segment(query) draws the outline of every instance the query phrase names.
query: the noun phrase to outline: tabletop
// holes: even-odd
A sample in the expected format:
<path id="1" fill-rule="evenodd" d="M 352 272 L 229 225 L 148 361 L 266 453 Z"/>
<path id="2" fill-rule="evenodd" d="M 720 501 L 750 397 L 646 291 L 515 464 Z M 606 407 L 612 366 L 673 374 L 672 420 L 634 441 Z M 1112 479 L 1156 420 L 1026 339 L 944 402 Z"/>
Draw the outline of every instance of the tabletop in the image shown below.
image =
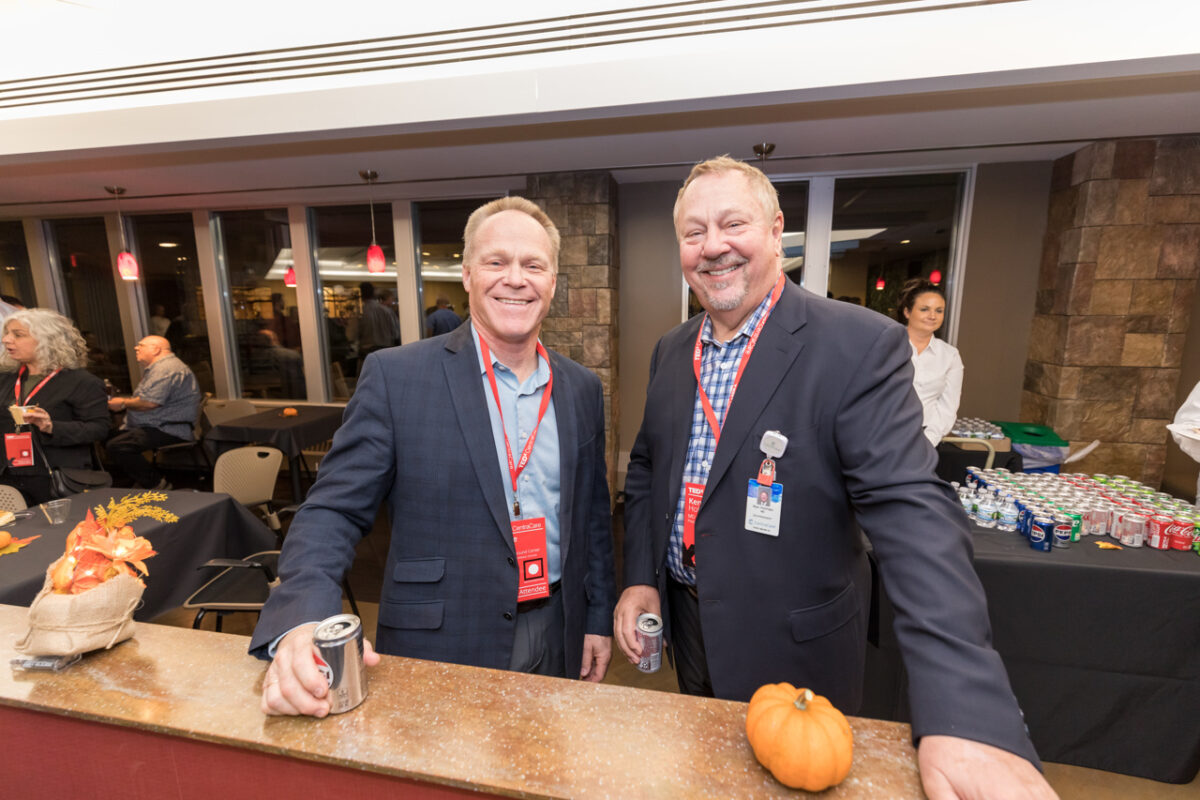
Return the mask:
<path id="1" fill-rule="evenodd" d="M 338 406 L 289 405 L 296 413 L 285 417 L 283 408 L 274 408 L 258 412 L 254 414 L 225 421 L 213 427 L 204 437 L 218 451 L 234 445 L 258 443 L 271 445 L 278 448 L 289 458 L 298 458 L 304 448 L 329 440 L 341 425 L 344 409 Z"/>
<path id="2" fill-rule="evenodd" d="M 148 539 L 158 554 L 145 562 L 149 571 L 142 606 L 135 614 L 135 619 L 146 620 L 179 606 L 213 574 L 196 568 L 211 558 L 240 558 L 275 546 L 275 535 L 253 513 L 226 494 L 183 491 L 171 491 L 159 505 L 178 516 L 178 522 L 166 523 L 147 518 L 135 520 L 132 524 L 135 533 Z M 33 517 L 19 520 L 5 528 L 16 538 L 40 536 L 17 552 L 0 557 L 0 603 L 28 606 L 42 586 L 47 567 L 63 554 L 67 534 L 84 518 L 88 509 L 139 492 L 128 489 L 103 489 L 72 496 L 71 510 L 66 523 L 51 526 L 39 507 L 32 507 Z"/>

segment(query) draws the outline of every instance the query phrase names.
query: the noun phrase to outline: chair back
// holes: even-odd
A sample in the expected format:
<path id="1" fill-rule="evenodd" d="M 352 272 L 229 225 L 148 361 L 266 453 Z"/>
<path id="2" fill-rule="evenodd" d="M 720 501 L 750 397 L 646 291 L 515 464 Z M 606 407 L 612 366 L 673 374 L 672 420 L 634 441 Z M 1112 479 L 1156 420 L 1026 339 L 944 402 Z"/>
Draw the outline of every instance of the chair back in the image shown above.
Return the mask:
<path id="1" fill-rule="evenodd" d="M 225 421 L 254 414 L 257 410 L 252 401 L 244 399 L 235 399 L 222 401 L 209 401 L 204 408 L 204 413 L 211 428 Z"/>
<path id="2" fill-rule="evenodd" d="M 272 500 L 283 455 L 279 449 L 268 446 L 246 446 L 227 451 L 218 458 L 214 467 L 213 492 L 228 494 L 240 503 L 249 507 L 267 504 Z"/>
<path id="3" fill-rule="evenodd" d="M 23 496 L 18 489 L 10 485 L 0 484 L 0 511 L 7 511 L 14 512 L 26 509 L 27 505 Z"/>

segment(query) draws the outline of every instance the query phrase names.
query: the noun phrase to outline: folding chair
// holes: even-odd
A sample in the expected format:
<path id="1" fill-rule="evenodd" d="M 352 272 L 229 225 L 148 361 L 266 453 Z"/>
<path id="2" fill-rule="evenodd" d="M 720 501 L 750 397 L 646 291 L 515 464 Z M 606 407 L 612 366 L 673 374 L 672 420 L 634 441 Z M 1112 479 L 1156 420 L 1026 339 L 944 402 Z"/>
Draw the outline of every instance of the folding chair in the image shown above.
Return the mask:
<path id="1" fill-rule="evenodd" d="M 28 508 L 23 496 L 18 489 L 10 485 L 0 484 L 0 511 L 5 511 L 16 512 Z"/>

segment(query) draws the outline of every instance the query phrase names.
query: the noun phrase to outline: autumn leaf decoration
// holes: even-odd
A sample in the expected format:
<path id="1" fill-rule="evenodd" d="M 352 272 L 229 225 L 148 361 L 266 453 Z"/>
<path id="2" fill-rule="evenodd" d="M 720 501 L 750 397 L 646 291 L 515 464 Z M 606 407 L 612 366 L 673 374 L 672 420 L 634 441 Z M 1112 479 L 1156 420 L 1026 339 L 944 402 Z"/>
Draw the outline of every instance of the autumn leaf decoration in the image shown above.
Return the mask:
<path id="1" fill-rule="evenodd" d="M 156 554 L 148 540 L 135 534 L 130 524 L 136 519 L 147 517 L 164 522 L 176 522 L 177 516 L 151 503 L 167 499 L 164 493 L 147 492 L 137 495 L 127 495 L 119 501 L 110 500 L 107 509 L 103 505 L 95 507 L 95 516 L 90 509 L 84 519 L 68 535 L 64 555 L 50 567 L 53 592 L 61 594 L 78 594 L 120 574 L 127 574 L 141 582 L 139 575 L 149 575 L 144 560 Z"/>

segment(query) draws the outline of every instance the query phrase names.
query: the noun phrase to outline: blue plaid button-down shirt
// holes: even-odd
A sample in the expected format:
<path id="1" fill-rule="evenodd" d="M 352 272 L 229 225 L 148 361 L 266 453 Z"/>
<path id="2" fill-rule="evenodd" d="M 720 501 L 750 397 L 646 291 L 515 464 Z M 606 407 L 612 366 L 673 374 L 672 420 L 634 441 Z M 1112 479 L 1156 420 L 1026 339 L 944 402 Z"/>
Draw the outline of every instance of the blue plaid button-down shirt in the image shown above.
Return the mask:
<path id="1" fill-rule="evenodd" d="M 711 320 L 706 315 L 701 332 L 702 349 L 700 381 L 708 397 L 717 420 L 723 424 L 734 382 L 742 355 L 756 326 L 771 305 L 769 292 L 732 339 L 726 343 L 717 342 L 713 337 Z M 689 585 L 696 585 L 695 569 L 684 565 L 683 548 L 684 507 L 686 498 L 685 483 L 706 484 L 716 447 L 716 440 L 707 419 L 697 390 L 692 413 L 692 423 L 673 529 L 669 544 L 667 563 L 669 573 L 676 581 Z"/>

